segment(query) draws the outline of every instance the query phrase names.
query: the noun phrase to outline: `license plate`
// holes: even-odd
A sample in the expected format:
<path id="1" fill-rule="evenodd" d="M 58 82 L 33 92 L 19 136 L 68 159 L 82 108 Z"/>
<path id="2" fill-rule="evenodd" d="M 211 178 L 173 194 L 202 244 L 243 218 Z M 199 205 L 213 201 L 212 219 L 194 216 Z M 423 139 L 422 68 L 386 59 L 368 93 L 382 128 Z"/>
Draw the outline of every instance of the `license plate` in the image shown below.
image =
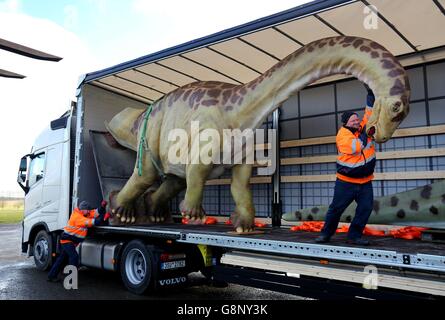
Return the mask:
<path id="1" fill-rule="evenodd" d="M 165 262 L 161 263 L 161 270 L 173 269 L 185 267 L 185 260 L 176 260 L 178 261 L 173 261 Z"/>

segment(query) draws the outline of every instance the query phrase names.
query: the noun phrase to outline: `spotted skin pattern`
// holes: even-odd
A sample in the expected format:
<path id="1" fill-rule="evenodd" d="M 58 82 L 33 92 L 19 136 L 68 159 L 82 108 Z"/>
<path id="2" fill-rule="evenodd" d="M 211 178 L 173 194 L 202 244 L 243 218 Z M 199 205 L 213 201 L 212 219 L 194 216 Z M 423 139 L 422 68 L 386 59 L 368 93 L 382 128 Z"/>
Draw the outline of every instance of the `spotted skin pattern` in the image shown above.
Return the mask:
<path id="1" fill-rule="evenodd" d="M 409 226 L 428 227 L 432 227 L 440 229 L 445 229 L 445 179 L 437 182 L 414 189 L 388 196 L 375 198 L 372 212 L 368 222 L 370 224 L 404 225 Z M 314 220 L 321 221 L 325 221 L 325 215 L 328 209 L 328 206 L 319 206 L 308 208 L 294 212 L 287 213 L 283 215 L 283 219 L 289 221 L 310 221 Z M 345 211 L 342 216 L 341 222 L 350 222 L 352 217 L 355 215 L 356 205 L 354 201 Z M 316 219 L 314 219 L 314 213 L 316 213 Z"/>

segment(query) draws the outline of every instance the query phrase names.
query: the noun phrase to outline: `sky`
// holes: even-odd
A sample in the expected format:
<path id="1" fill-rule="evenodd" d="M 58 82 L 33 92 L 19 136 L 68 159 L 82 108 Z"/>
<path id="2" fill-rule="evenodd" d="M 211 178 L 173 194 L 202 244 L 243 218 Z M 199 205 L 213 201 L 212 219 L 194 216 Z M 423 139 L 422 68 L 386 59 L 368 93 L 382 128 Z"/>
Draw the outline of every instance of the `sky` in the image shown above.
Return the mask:
<path id="1" fill-rule="evenodd" d="M 76 88 L 80 77 L 84 74 L 105 68 L 177 45 L 294 7 L 311 1 L 305 0 L 223 0 L 219 1 L 199 0 L 165 0 L 159 1 L 140 0 L 0 0 L 0 39 L 11 41 L 45 52 L 62 57 L 62 61 L 56 63 L 32 59 L 0 50 L 0 68 L 27 76 L 23 80 L 0 78 L 0 141 L 1 147 L 0 166 L 2 174 L 0 180 L 0 196 L 24 196 L 16 181 L 20 158 L 30 152 L 32 144 L 41 131 L 47 127 L 50 121 L 59 117 L 70 107 L 70 101 L 75 100 Z"/>

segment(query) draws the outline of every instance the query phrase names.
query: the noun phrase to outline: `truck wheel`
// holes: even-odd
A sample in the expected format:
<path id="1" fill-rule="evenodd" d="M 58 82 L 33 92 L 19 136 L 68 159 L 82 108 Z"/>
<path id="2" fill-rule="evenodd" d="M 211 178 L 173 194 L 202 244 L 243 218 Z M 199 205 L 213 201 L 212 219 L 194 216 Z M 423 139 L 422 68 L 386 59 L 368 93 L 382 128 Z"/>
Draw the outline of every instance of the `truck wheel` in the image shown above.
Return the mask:
<path id="1" fill-rule="evenodd" d="M 137 294 L 144 294 L 151 285 L 153 267 L 152 266 L 153 261 L 152 254 L 142 242 L 134 239 L 133 241 L 129 242 L 123 251 L 120 266 L 121 277 L 126 288 L 131 292 Z"/>
<path id="2" fill-rule="evenodd" d="M 228 287 L 228 283 L 224 281 L 220 280 L 216 280 L 213 275 L 211 267 L 205 267 L 200 270 L 201 274 L 205 277 L 207 282 L 212 286 L 218 288 L 224 288 Z"/>
<path id="3" fill-rule="evenodd" d="M 42 231 L 38 232 L 34 241 L 33 250 L 34 261 L 36 266 L 38 270 L 44 271 L 48 270 L 52 263 L 52 237 L 44 230 L 40 230 Z"/>

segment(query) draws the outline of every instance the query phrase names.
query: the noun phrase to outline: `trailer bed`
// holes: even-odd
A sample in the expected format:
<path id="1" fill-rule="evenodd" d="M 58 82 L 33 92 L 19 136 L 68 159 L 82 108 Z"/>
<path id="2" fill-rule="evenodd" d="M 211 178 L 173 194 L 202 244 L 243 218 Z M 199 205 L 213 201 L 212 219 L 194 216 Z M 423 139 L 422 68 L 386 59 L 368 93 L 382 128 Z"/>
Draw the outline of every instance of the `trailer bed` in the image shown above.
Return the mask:
<path id="1" fill-rule="evenodd" d="M 367 236 L 371 244 L 365 247 L 346 243 L 346 234 L 336 234 L 328 244 L 317 244 L 313 241 L 320 234 L 311 232 L 293 232 L 287 227 L 274 228 L 268 227 L 256 229 L 264 233 L 242 235 L 233 233 L 233 226 L 221 224 L 211 225 L 195 225 L 175 223 L 167 224 L 136 225 L 122 226 L 106 226 L 96 228 L 98 232 L 104 232 L 121 233 L 174 240 L 178 242 L 216 246 L 224 248 L 261 252 L 291 256 L 307 257 L 340 261 L 347 261 L 351 263 L 366 264 L 373 264 L 385 266 L 428 271 L 437 271 L 445 274 L 445 245 L 438 243 L 430 243 L 418 240 L 409 240 L 387 237 Z"/>

